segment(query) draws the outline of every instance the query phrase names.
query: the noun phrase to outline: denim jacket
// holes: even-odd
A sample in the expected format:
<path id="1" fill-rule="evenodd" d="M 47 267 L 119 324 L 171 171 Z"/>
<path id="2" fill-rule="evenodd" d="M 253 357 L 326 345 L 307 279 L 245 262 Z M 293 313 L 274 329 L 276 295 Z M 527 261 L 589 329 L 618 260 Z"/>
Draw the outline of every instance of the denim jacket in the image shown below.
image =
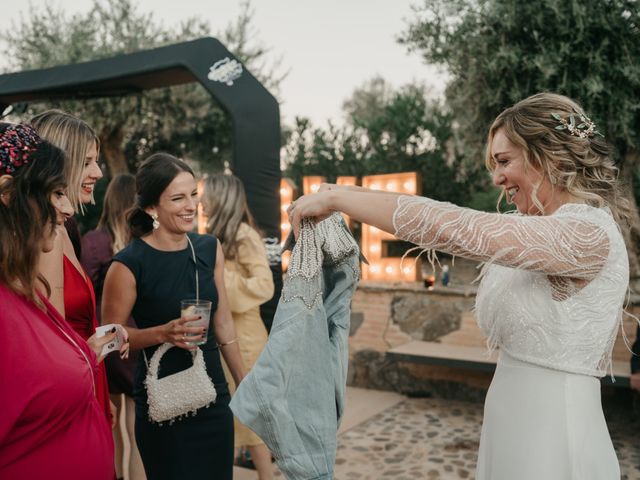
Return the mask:
<path id="1" fill-rule="evenodd" d="M 359 248 L 338 213 L 315 225 L 304 220 L 298 240 L 293 249 L 287 276 L 266 347 L 249 374 L 242 381 L 230 405 L 236 416 L 263 439 L 273 454 L 280 469 L 289 480 L 332 479 L 337 447 L 337 430 L 343 412 L 348 361 L 348 339 L 351 299 L 359 277 Z"/>

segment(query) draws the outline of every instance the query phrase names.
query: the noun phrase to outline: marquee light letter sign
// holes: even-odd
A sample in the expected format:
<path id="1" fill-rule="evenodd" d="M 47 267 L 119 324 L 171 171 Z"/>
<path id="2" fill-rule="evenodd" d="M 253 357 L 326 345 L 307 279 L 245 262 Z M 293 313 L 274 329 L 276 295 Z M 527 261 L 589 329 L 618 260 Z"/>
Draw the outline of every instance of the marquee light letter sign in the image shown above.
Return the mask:
<path id="1" fill-rule="evenodd" d="M 326 177 L 320 176 L 304 176 L 303 179 L 303 194 L 306 195 L 314 193 L 317 193 L 322 183 L 326 182 Z"/>
<path id="2" fill-rule="evenodd" d="M 200 234 L 205 234 L 207 226 L 208 219 L 205 214 L 203 206 L 201 202 L 198 202 L 197 209 L 197 232 Z M 204 192 L 204 184 L 206 176 L 197 182 L 197 190 L 198 198 L 202 199 Z"/>
<path id="3" fill-rule="evenodd" d="M 358 178 L 354 176 L 343 176 L 337 178 L 336 183 L 337 185 L 348 186 L 356 186 Z M 343 214 L 345 221 L 350 229 L 353 231 L 353 221 L 347 214 Z"/>
<path id="4" fill-rule="evenodd" d="M 281 240 L 280 249 L 290 232 L 291 226 L 289 222 L 287 210 L 289 207 L 296 193 L 296 189 L 293 181 L 287 178 L 281 178 L 280 185 L 280 200 L 281 209 L 280 214 L 281 221 L 280 225 L 281 233 Z M 289 260 L 290 252 L 283 253 L 281 258 L 283 271 L 287 269 Z"/>
<path id="5" fill-rule="evenodd" d="M 401 258 L 388 256 L 386 252 L 385 243 L 397 240 L 394 236 L 369 225 L 362 224 L 361 247 L 363 253 L 369 261 L 369 265 L 362 264 L 362 280 L 399 282 L 403 281 L 411 282 L 420 280 L 420 269 L 415 266 L 412 258 L 407 258 L 401 263 Z M 374 175 L 362 177 L 362 186 L 375 190 L 382 190 L 414 195 L 419 193 L 420 180 L 417 172 L 405 172 L 392 174 Z M 281 238 L 283 243 L 291 228 L 287 214 L 287 209 L 296 196 L 295 187 L 290 179 L 282 178 L 280 190 L 281 204 Z M 304 176 L 303 181 L 303 194 L 309 194 L 316 193 L 322 183 L 326 181 L 325 177 L 319 176 Z M 349 176 L 337 177 L 336 184 L 341 185 L 357 185 L 357 177 Z M 283 255 L 282 262 L 285 271 L 289 259 Z M 345 215 L 345 219 L 351 228 L 353 228 L 351 219 Z"/>
<path id="6" fill-rule="evenodd" d="M 415 266 L 412 258 L 405 258 L 401 266 L 401 258 L 386 256 L 383 241 L 390 241 L 397 240 L 394 236 L 370 225 L 362 224 L 361 248 L 370 265 L 362 264 L 362 279 L 376 281 L 415 281 L 420 279 L 420 269 Z M 365 176 L 362 180 L 362 186 L 374 190 L 381 190 L 408 194 L 413 195 L 418 193 L 419 178 L 416 172 Z"/>

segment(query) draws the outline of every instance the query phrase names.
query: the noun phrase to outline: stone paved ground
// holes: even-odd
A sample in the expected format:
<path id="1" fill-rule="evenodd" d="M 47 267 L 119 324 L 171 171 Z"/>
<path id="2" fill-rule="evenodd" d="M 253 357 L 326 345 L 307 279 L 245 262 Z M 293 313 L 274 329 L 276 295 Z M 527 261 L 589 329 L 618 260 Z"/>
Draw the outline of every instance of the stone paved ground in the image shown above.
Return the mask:
<path id="1" fill-rule="evenodd" d="M 611 398 L 603 397 L 603 407 L 612 439 L 621 467 L 622 480 L 640 480 L 640 396 L 631 394 L 629 390 L 617 392 L 617 396 Z"/>
<path id="2" fill-rule="evenodd" d="M 473 478 L 474 474 L 482 416 L 482 404 L 431 398 L 408 398 L 340 435 L 334 480 L 384 480 L 441 479 L 448 480 Z M 615 403 L 605 405 L 612 437 L 621 465 L 624 480 L 640 479 L 640 442 L 636 436 L 640 429 L 640 421 L 628 419 L 627 401 L 622 408 Z M 275 478 L 283 478 L 279 471 Z"/>

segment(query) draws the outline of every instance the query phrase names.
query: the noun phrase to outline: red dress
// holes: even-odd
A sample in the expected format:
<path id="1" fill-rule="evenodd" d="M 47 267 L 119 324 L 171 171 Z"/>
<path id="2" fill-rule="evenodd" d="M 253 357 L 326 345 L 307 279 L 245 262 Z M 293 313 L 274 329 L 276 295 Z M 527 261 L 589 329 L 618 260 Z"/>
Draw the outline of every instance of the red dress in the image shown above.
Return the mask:
<path id="1" fill-rule="evenodd" d="M 94 333 L 97 326 L 95 297 L 92 285 L 86 274 L 80 272 L 65 255 L 63 260 L 64 266 L 64 295 L 65 317 L 68 322 L 76 333 L 86 340 Z M 106 374 L 104 363 L 100 363 L 98 369 L 95 380 L 97 400 L 101 406 L 109 422 L 111 422 L 110 401 Z"/>
<path id="2" fill-rule="evenodd" d="M 94 394 L 93 378 L 97 371 L 96 357 L 89 347 L 69 326 L 54 308 L 45 299 L 46 312 L 24 298 L 15 294 L 0 283 L 0 393 L 0 479 L 5 480 L 33 480 L 37 479 L 58 480 L 112 480 L 114 476 L 113 454 L 114 449 L 110 426 Z"/>

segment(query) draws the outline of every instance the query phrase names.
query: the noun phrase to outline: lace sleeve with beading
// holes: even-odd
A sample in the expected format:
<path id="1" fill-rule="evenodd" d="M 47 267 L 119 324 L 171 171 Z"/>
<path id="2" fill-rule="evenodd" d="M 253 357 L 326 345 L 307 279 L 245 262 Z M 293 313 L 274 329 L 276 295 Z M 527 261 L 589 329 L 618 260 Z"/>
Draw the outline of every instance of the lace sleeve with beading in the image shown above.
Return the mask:
<path id="1" fill-rule="evenodd" d="M 605 265 L 609 250 L 609 240 L 606 231 L 597 224 L 578 216 L 524 216 L 481 212 L 422 197 L 400 196 L 393 218 L 396 237 L 413 243 L 426 250 L 436 250 L 481 261 L 494 263 L 504 266 L 540 272 L 553 276 L 560 276 L 586 280 L 592 280 Z"/>

